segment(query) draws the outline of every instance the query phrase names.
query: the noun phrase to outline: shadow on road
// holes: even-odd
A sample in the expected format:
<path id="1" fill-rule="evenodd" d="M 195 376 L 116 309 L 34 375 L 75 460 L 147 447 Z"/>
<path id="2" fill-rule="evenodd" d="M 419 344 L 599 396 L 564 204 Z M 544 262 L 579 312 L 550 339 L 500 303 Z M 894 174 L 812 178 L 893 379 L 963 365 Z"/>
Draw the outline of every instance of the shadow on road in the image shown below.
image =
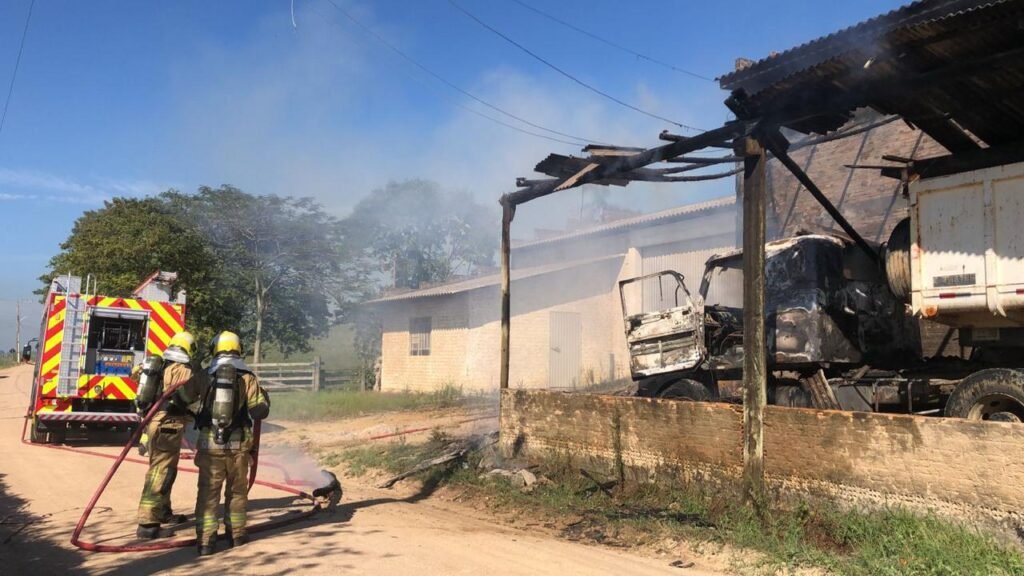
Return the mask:
<path id="1" fill-rule="evenodd" d="M 28 502 L 12 494 L 4 479 L 6 475 L 0 473 L 0 568 L 0 572 L 12 574 L 42 574 L 75 572 L 81 564 L 82 558 L 74 551 L 64 548 L 48 539 L 44 534 L 49 517 L 34 515 L 28 512 Z"/>
<path id="2" fill-rule="evenodd" d="M 305 571 L 325 568 L 324 558 L 331 556 L 330 566 L 337 574 L 353 567 L 343 563 L 344 556 L 359 556 L 365 552 L 341 545 L 350 529 L 347 525 L 359 511 L 376 506 L 390 504 L 413 504 L 427 498 L 436 491 L 448 474 L 444 473 L 430 476 L 416 493 L 404 498 L 383 497 L 343 503 L 332 509 L 319 512 L 308 519 L 270 531 L 252 535 L 253 544 L 298 532 L 303 532 L 303 545 L 283 547 L 268 553 L 261 550 L 256 558 L 245 552 L 245 548 L 234 550 L 220 550 L 216 555 L 199 559 L 194 548 L 183 548 L 139 557 L 104 573 L 113 576 L 131 576 L 176 568 L 193 564 L 198 567 L 213 564 L 222 573 L 246 573 L 252 570 L 253 562 L 257 562 L 261 570 L 274 572 L 274 566 L 279 566 L 282 573 L 300 574 Z M 250 501 L 250 509 L 254 511 L 287 508 L 295 502 L 295 497 L 281 497 Z"/>

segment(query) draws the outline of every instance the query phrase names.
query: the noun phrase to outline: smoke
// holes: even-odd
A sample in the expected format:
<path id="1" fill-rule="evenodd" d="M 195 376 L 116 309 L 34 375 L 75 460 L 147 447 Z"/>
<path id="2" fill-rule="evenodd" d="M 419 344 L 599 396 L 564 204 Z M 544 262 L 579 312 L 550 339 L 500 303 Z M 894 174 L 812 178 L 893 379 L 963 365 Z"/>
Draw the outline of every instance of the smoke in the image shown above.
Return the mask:
<path id="1" fill-rule="evenodd" d="M 313 196 L 341 216 L 372 190 L 393 181 L 424 177 L 438 182 L 446 189 L 468 189 L 481 203 L 493 204 L 502 193 L 513 190 L 516 176 L 536 177 L 531 168 L 550 152 L 581 155 L 580 147 L 540 139 L 494 124 L 459 105 L 518 124 L 454 93 L 382 49 L 332 10 L 317 10 L 307 4 L 296 4 L 299 30 L 282 35 L 288 13 L 270 14 L 241 45 L 226 46 L 215 40 L 185 48 L 187 56 L 176 74 L 177 133 L 173 136 L 193 164 L 219 179 L 256 194 L 270 193 Z M 564 132 L 614 144 L 656 147 L 658 131 L 678 128 L 644 118 L 598 98 L 559 78 L 503 67 L 481 71 L 459 83 L 469 91 L 511 113 Z M 655 88 L 637 80 L 616 87 L 616 92 L 689 124 L 715 124 L 724 117 L 720 91 L 713 85 L 688 85 L 684 91 L 668 79 Z M 631 186 L 627 193 L 615 188 L 610 202 L 652 210 L 725 193 L 716 183 L 669 187 Z M 561 226 L 567 217 L 578 212 L 578 194 L 567 193 L 537 202 L 516 219 L 530 226 Z M 426 41 L 411 30 L 386 30 L 367 7 L 360 17 L 415 54 Z"/>
<path id="2" fill-rule="evenodd" d="M 265 478 L 265 474 L 278 478 L 285 484 L 302 488 L 308 491 L 327 486 L 335 479 L 321 469 L 316 461 L 304 452 L 292 446 L 284 445 L 260 447 L 260 463 L 261 477 Z"/>

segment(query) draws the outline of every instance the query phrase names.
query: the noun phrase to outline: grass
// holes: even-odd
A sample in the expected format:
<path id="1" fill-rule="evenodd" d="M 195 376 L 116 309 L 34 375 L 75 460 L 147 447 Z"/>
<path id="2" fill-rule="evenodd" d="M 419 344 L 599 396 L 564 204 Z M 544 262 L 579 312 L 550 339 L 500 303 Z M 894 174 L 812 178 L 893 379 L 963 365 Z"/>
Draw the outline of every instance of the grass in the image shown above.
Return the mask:
<path id="1" fill-rule="evenodd" d="M 0 369 L 5 369 L 17 365 L 18 361 L 17 356 L 13 356 L 8 354 L 0 354 Z"/>
<path id="2" fill-rule="evenodd" d="M 901 509 L 849 510 L 826 504 L 811 506 L 805 503 L 792 507 L 773 509 L 762 519 L 732 496 L 721 491 L 704 493 L 664 488 L 654 484 L 616 486 L 610 497 L 566 461 L 552 460 L 534 470 L 546 479 L 527 494 L 501 478 L 483 478 L 473 464 L 426 472 L 420 476 L 425 481 L 441 481 L 485 496 L 488 503 L 497 509 L 537 515 L 562 528 L 566 537 L 623 545 L 656 545 L 669 537 L 694 542 L 719 543 L 758 551 L 760 558 L 738 569 L 755 573 L 773 573 L 796 567 L 816 567 L 829 573 L 847 576 L 883 576 L 1024 575 L 1024 558 L 1020 549 L 999 542 L 978 530 L 929 515 L 919 515 Z M 396 473 L 443 452 L 448 442 L 442 436 L 422 445 L 395 443 L 387 446 L 356 449 L 330 456 L 346 463 L 350 474 L 361 475 L 374 468 Z"/>
<path id="3" fill-rule="evenodd" d="M 299 391 L 276 394 L 272 399 L 274 417 L 289 420 L 328 420 L 383 412 L 407 410 L 447 408 L 485 402 L 485 396 L 465 396 L 460 389 L 452 386 L 447 386 L 434 392 L 412 392 L 390 393 L 331 390 L 316 392 Z"/>

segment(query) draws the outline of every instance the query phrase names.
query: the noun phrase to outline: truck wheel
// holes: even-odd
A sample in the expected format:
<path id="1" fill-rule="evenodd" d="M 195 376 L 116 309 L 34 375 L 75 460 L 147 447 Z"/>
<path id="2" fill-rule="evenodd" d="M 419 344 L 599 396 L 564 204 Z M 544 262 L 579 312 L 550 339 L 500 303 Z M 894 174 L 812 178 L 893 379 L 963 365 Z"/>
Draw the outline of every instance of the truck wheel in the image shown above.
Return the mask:
<path id="1" fill-rule="evenodd" d="M 971 374 L 957 385 L 946 404 L 944 412 L 945 416 L 983 421 L 1019 422 L 1024 420 L 1024 373 L 1010 369 L 998 368 L 984 370 Z"/>
<path id="2" fill-rule="evenodd" d="M 696 401 L 707 401 L 711 397 L 705 385 L 695 380 L 687 379 L 680 379 L 662 388 L 658 393 L 656 397 L 670 399 Z"/>
<path id="3" fill-rule="evenodd" d="M 910 233 L 910 219 L 906 218 L 898 223 L 893 230 L 885 247 L 884 260 L 886 276 L 892 293 L 899 299 L 908 302 L 911 289 Z"/>
<path id="4" fill-rule="evenodd" d="M 30 442 L 34 444 L 45 444 L 50 442 L 49 434 L 39 429 L 36 423 L 33 421 L 30 425 Z"/>

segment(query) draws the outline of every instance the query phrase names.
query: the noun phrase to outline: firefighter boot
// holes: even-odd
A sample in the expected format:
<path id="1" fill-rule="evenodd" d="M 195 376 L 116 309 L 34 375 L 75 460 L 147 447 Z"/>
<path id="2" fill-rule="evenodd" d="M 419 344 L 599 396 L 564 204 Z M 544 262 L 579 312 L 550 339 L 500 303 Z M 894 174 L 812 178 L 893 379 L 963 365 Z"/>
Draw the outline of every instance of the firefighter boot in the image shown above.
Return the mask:
<path id="1" fill-rule="evenodd" d="M 152 540 L 160 538 L 167 538 L 173 536 L 174 532 L 166 529 L 162 529 L 159 524 L 138 524 L 136 535 L 138 539 L 145 540 Z"/>
<path id="2" fill-rule="evenodd" d="M 198 544 L 197 547 L 198 556 L 208 556 L 214 554 L 216 550 L 215 544 L 207 545 Z"/>
<path id="3" fill-rule="evenodd" d="M 228 532 L 225 537 L 226 543 L 229 548 L 232 548 L 244 545 L 249 541 L 249 536 L 246 534 L 241 534 L 236 536 Z"/>
<path id="4" fill-rule="evenodd" d="M 161 524 L 165 524 L 174 525 L 186 523 L 188 521 L 188 517 L 183 514 L 175 514 L 168 511 L 163 515 L 161 516 L 160 521 Z"/>

